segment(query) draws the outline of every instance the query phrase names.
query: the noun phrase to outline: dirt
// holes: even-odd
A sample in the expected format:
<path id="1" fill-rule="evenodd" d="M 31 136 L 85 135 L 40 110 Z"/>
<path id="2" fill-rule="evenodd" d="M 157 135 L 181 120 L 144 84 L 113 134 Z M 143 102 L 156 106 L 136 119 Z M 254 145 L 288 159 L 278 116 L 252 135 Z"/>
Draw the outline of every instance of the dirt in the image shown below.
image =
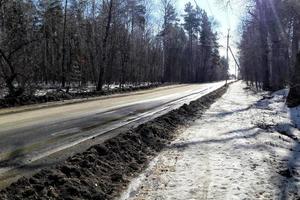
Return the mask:
<path id="1" fill-rule="evenodd" d="M 43 170 L 29 178 L 22 178 L 5 189 L 0 192 L 0 199 L 12 199 L 16 200 L 21 199 L 96 199 L 112 199 L 118 196 L 126 187 L 131 179 L 135 177 L 146 168 L 150 160 L 162 150 L 176 136 L 176 131 L 180 126 L 185 125 L 200 116 L 215 100 L 223 95 L 226 91 L 228 87 L 224 86 L 218 90 L 190 103 L 168 113 L 147 123 L 143 124 L 132 130 L 121 134 L 114 138 L 109 140 L 104 143 L 92 147 L 87 150 L 68 159 L 63 163 L 55 167 Z"/>
<path id="2" fill-rule="evenodd" d="M 118 88 L 110 90 L 105 90 L 97 92 L 98 91 L 89 92 L 67 93 L 63 91 L 53 92 L 45 94 L 47 95 L 40 96 L 24 95 L 17 97 L 8 97 L 1 99 L 0 100 L 0 109 L 2 108 L 6 108 L 18 106 L 30 105 L 43 103 L 59 101 L 75 99 L 89 98 L 94 97 L 105 96 L 114 94 L 118 94 L 131 92 L 135 91 L 151 89 L 156 88 L 162 85 L 158 84 L 152 84 L 148 86 L 131 87 L 127 88 Z"/>

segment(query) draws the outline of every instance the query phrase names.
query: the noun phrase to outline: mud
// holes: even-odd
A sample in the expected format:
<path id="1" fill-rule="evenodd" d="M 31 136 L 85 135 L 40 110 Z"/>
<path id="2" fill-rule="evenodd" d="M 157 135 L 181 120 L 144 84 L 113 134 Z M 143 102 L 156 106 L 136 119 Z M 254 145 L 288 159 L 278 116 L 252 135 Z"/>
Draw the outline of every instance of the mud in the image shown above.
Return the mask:
<path id="1" fill-rule="evenodd" d="M 177 130 L 180 126 L 185 125 L 197 118 L 218 98 L 222 96 L 227 90 L 227 85 L 218 90 L 190 103 L 181 107 L 125 133 L 122 133 L 116 137 L 105 142 L 105 143 L 91 147 L 86 151 L 76 155 L 68 159 L 63 163 L 50 169 L 45 169 L 41 171 L 29 178 L 22 178 L 5 189 L 0 192 L 0 199 L 12 199 L 16 200 L 31 199 L 66 199 L 95 199 L 99 200 L 104 199 L 114 199 L 125 189 L 131 179 L 135 177 L 145 169 L 150 160 L 162 150 L 176 135 Z"/>

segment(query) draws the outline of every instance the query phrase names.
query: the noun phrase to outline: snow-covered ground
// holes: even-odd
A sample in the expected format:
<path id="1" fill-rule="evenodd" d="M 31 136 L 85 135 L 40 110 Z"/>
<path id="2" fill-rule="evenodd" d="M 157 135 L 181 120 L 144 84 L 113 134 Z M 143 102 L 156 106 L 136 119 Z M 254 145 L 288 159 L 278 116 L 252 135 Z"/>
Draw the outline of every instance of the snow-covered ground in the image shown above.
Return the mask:
<path id="1" fill-rule="evenodd" d="M 169 147 L 151 162 L 147 170 L 136 179 L 132 181 L 127 191 L 122 194 L 121 199 L 173 199 L 185 199 L 189 200 L 196 199 L 271 199 L 299 199 L 300 195 L 300 146 L 299 142 L 300 134 L 298 129 L 293 126 L 291 116 L 300 116 L 295 110 L 290 110 L 285 107 L 285 97 L 288 90 L 283 90 L 266 97 L 264 100 L 260 100 L 264 94 L 254 94 L 250 91 L 243 89 L 247 86 L 240 82 L 231 85 L 227 93 L 208 110 L 201 119 L 196 120 L 191 126 L 182 132 L 176 141 L 172 142 Z"/>

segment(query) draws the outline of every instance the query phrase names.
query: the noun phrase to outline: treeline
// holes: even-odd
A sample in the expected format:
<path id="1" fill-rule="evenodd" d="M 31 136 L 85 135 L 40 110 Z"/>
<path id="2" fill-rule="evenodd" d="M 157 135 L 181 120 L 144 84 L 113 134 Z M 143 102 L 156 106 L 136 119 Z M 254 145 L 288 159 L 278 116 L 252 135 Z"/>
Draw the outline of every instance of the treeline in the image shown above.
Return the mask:
<path id="1" fill-rule="evenodd" d="M 104 84 L 117 84 L 121 86 L 125 84 L 139 84 L 143 82 L 181 82 L 196 83 L 226 79 L 228 70 L 226 59 L 220 57 L 217 33 L 213 30 L 213 26 L 205 11 L 195 7 L 190 2 L 185 6 L 183 22 L 179 20 L 180 16 L 176 12 L 173 0 L 161 0 L 160 4 L 162 25 L 159 30 L 153 24 L 153 16 L 157 9 L 151 10 L 151 2 L 147 0 L 8 0 L 0 0 L 0 87 L 5 88 L 10 97 L 19 96 L 25 93 L 31 94 L 38 86 L 50 84 L 64 88 L 76 85 L 85 85 L 89 83 L 95 85 L 98 91 L 102 90 Z"/>
<path id="2" fill-rule="evenodd" d="M 297 70 L 295 68 L 297 55 L 299 51 L 300 25 L 300 0 L 253 0 L 251 3 L 250 8 L 243 22 L 242 31 L 242 39 L 240 45 L 240 52 L 241 74 L 243 79 L 259 88 L 267 90 L 277 90 L 289 85 L 293 88 L 295 77 L 300 77 L 300 74 L 296 74 Z"/>

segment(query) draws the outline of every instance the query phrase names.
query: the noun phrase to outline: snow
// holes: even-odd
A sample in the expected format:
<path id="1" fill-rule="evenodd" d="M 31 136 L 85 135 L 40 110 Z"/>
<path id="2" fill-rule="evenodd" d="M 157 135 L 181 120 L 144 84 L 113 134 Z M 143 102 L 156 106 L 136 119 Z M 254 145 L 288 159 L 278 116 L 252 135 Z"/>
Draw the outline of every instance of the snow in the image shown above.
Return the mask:
<path id="1" fill-rule="evenodd" d="M 231 85 L 226 94 L 220 99 L 204 114 L 202 118 L 197 120 L 188 128 L 182 130 L 182 134 L 151 162 L 145 172 L 131 182 L 127 190 L 122 195 L 120 199 L 175 199 L 231 199 L 297 199 L 300 195 L 300 146 L 299 142 L 300 134 L 298 129 L 294 128 L 291 117 L 296 111 L 291 111 L 284 105 L 288 90 L 283 90 L 273 94 L 268 98 L 261 100 L 265 93 L 255 94 L 248 90 L 244 90 L 246 86 L 240 81 Z"/>
<path id="2" fill-rule="evenodd" d="M 35 94 L 35 96 L 44 96 L 49 93 L 53 93 L 57 92 L 58 89 L 60 89 L 60 85 L 58 83 L 57 85 L 51 84 L 46 85 L 44 84 L 40 84 L 41 89 L 36 89 Z M 83 93 L 92 92 L 96 90 L 96 86 L 91 83 L 88 83 L 87 86 L 76 86 L 73 84 L 70 85 L 73 86 L 69 89 L 69 93 L 74 94 L 79 93 Z M 158 85 L 160 83 L 141 82 L 143 83 L 135 84 L 131 84 L 127 83 L 122 85 L 122 88 L 126 89 L 131 88 L 137 88 L 141 87 L 154 85 Z M 120 88 L 120 84 L 118 83 L 114 83 L 110 84 L 104 84 L 103 87 L 104 90 L 114 90 Z M 61 90 L 66 92 L 66 89 L 61 89 Z"/>

